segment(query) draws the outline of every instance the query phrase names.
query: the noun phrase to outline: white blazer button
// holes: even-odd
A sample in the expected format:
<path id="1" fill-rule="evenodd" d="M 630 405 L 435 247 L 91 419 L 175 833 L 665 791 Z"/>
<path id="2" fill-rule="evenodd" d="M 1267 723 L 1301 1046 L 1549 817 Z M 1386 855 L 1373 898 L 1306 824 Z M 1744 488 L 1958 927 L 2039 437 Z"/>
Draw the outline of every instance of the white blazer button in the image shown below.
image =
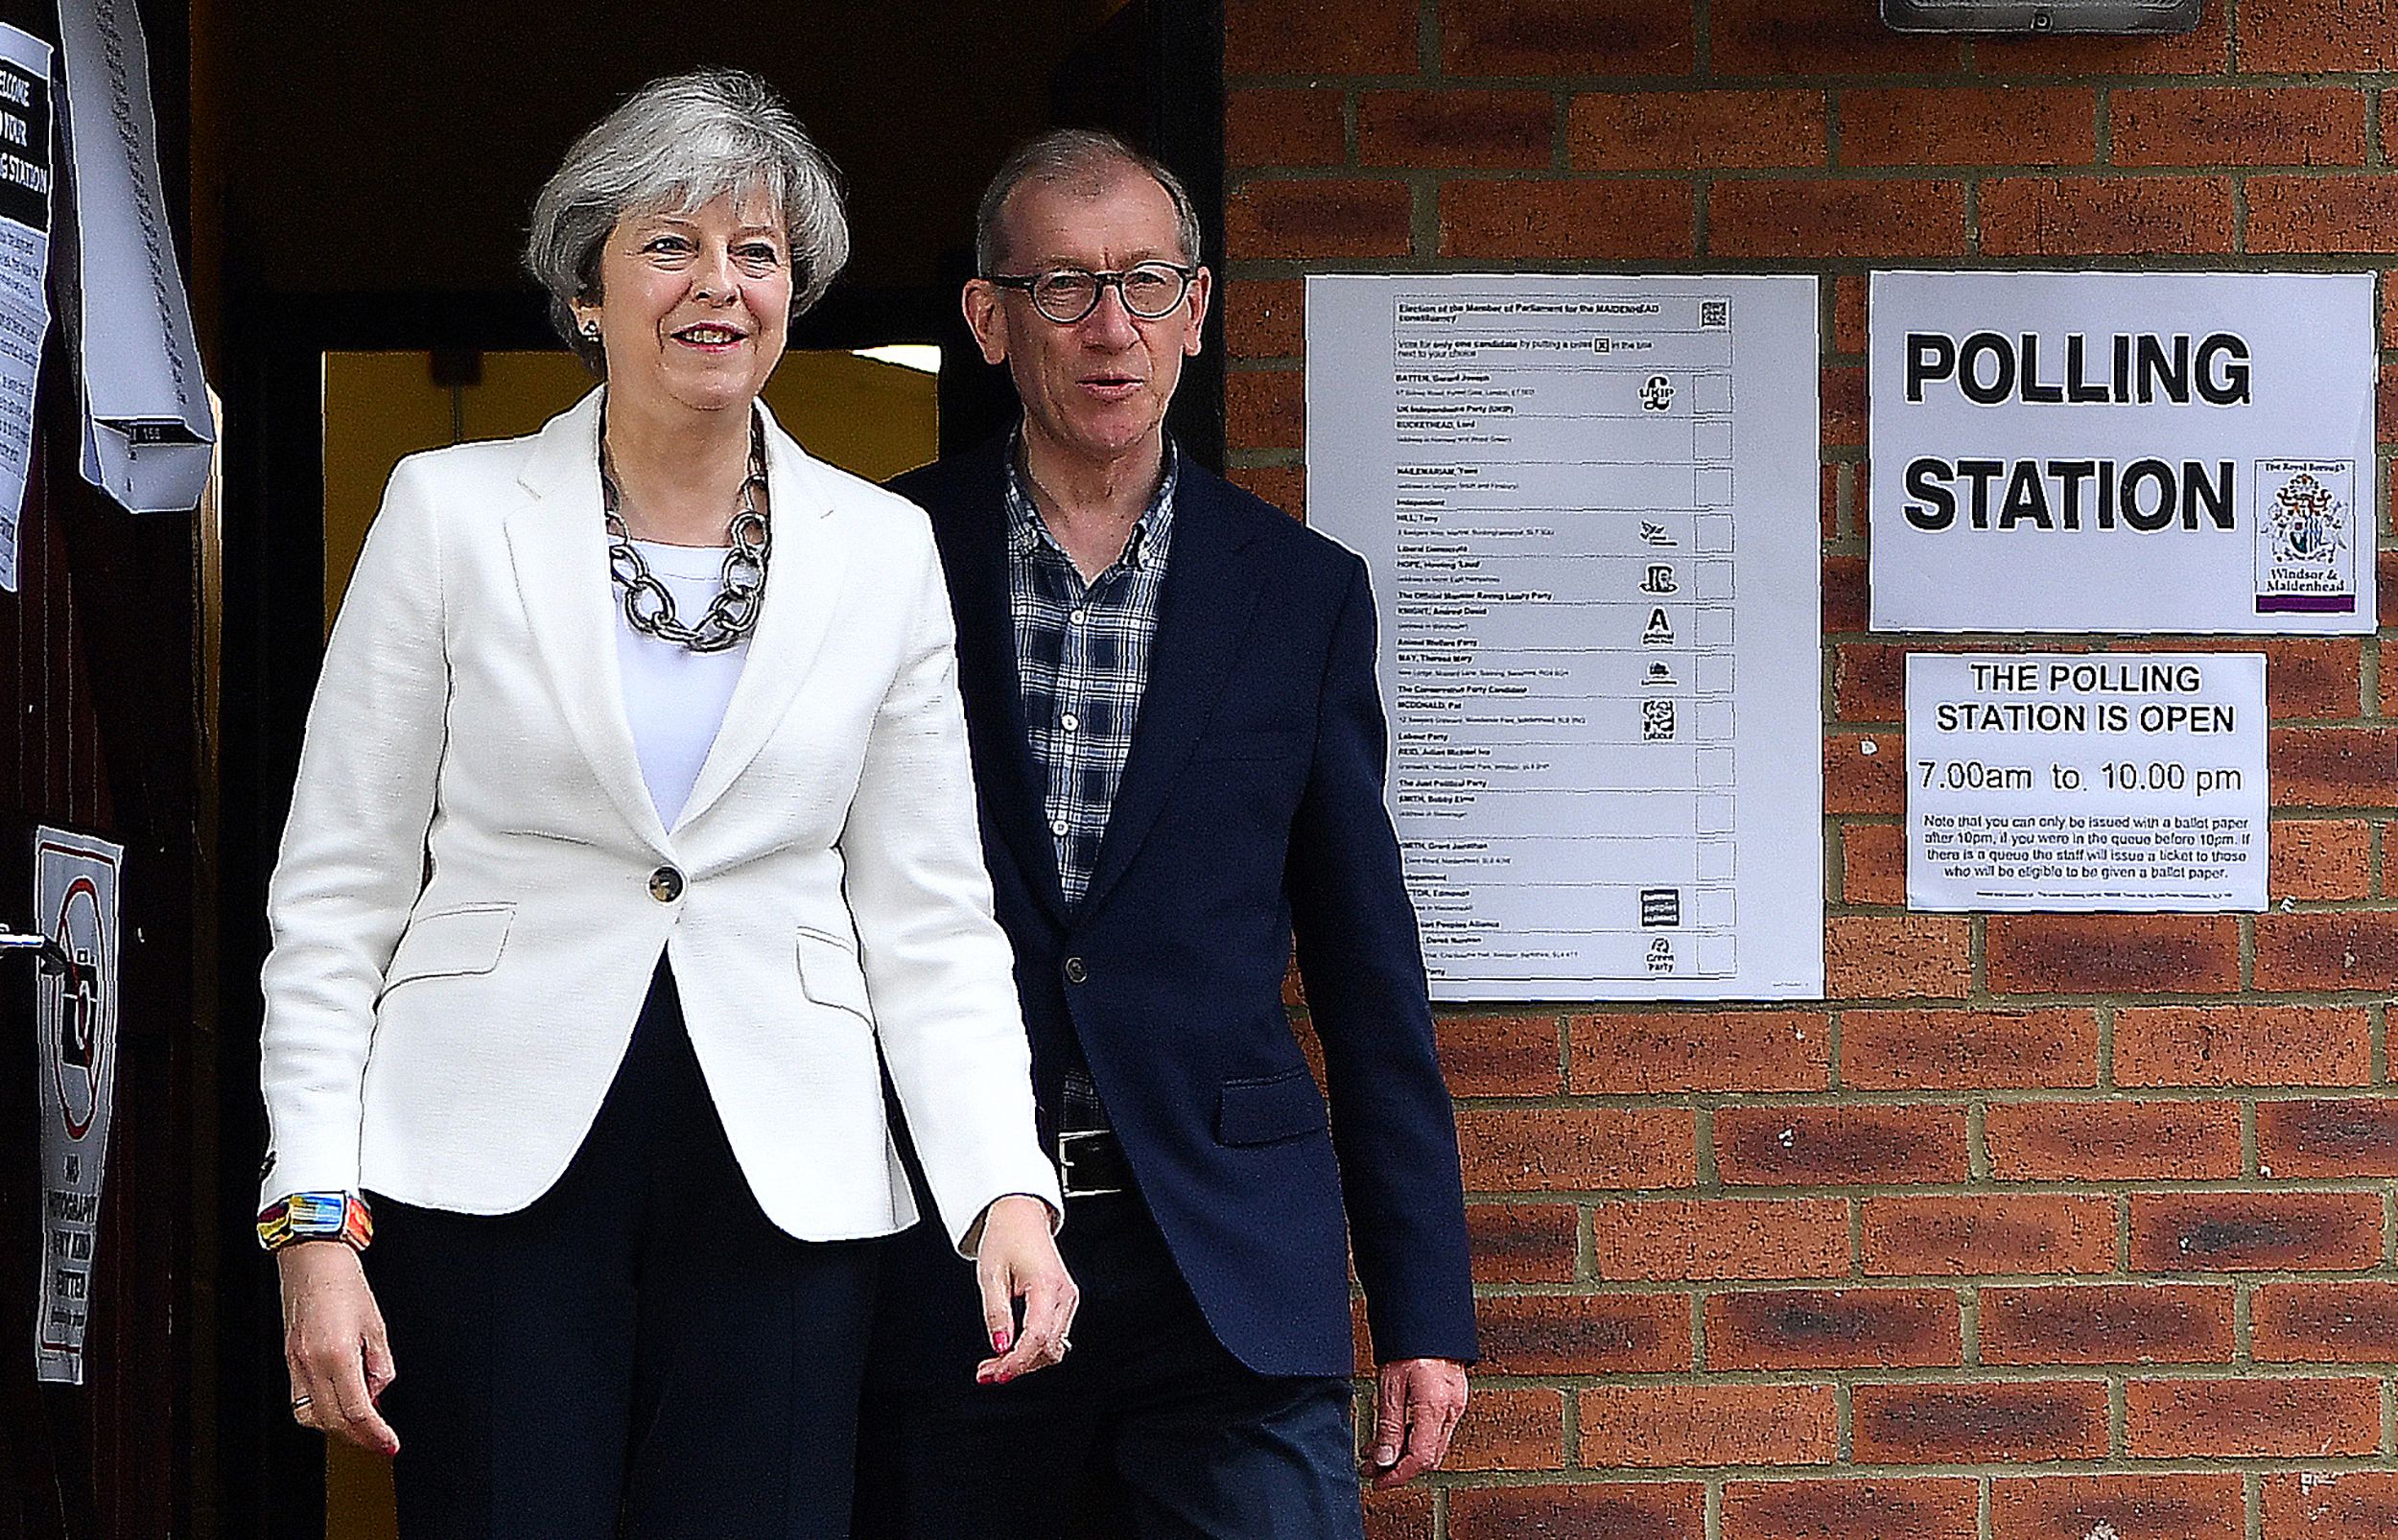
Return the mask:
<path id="1" fill-rule="evenodd" d="M 659 902 L 670 903 L 680 898 L 684 890 L 685 880 L 682 874 L 671 866 L 662 866 L 654 871 L 649 879 L 648 888 L 653 898 Z"/>

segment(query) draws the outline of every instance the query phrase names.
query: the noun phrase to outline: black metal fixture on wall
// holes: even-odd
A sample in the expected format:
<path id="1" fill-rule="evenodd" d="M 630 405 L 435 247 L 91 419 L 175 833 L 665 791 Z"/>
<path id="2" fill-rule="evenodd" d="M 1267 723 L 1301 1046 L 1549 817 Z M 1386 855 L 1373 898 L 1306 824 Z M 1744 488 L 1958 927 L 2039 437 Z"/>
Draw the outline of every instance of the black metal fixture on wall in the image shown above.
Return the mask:
<path id="1" fill-rule="evenodd" d="M 2199 21 L 2204 0 L 1880 0 L 1881 19 L 1894 31 L 1914 33 L 2039 33 L 2102 35 L 2175 34 L 2191 32 Z"/>

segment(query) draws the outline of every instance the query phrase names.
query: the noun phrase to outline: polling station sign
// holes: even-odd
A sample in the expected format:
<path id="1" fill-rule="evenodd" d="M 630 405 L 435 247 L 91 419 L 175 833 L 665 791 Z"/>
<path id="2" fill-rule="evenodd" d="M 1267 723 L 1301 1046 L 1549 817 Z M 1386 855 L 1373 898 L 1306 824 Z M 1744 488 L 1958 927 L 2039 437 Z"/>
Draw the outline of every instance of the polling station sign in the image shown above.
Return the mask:
<path id="1" fill-rule="evenodd" d="M 1875 272 L 1869 288 L 1870 626 L 1880 631 L 2327 634 L 2374 630 L 2375 315 L 2369 273 Z"/>

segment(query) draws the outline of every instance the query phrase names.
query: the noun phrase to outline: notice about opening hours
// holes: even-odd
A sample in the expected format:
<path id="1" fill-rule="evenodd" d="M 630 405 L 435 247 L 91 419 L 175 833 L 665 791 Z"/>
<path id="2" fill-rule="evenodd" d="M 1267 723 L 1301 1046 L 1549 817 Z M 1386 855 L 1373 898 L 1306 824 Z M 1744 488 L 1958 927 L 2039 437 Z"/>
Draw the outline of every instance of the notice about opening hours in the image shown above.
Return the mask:
<path id="1" fill-rule="evenodd" d="M 2257 654 L 1912 654 L 1906 672 L 1907 896 L 1910 908 L 1936 911 L 2260 911 L 2267 903 L 2268 836 L 2265 659 Z"/>

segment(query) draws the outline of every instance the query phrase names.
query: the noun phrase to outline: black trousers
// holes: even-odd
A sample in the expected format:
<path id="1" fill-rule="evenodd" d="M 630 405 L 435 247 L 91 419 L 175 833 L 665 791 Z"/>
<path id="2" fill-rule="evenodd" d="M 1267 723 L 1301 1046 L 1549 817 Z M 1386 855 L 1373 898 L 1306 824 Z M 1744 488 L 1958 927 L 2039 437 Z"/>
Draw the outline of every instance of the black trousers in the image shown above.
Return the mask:
<path id="1" fill-rule="evenodd" d="M 886 1290 L 877 1331 L 915 1337 L 876 1350 L 905 1346 L 909 1368 L 875 1374 L 861 1431 L 855 1540 L 1360 1540 L 1362 1532 L 1349 1381 L 1335 1377 L 1268 1377 L 1250 1371 L 1218 1343 L 1138 1194 L 1070 1199 L 1060 1249 L 1084 1294 L 1065 1363 L 999 1388 L 974 1384 L 980 1322 L 963 1264 L 943 1263 L 915 1232 L 898 1240 L 885 1265 L 894 1271 L 943 1268 L 934 1295 L 909 1290 L 910 1306 L 894 1310 L 895 1291 Z M 924 1346 L 936 1346 L 941 1367 L 923 1373 Z"/>
<path id="2" fill-rule="evenodd" d="M 393 1465 L 403 1540 L 828 1540 L 847 1533 L 860 1378 L 880 1242 L 812 1244 L 792 1239 L 765 1219 L 732 1155 L 687 1037 L 673 982 L 662 961 L 623 1065 L 584 1143 L 559 1183 L 524 1211 L 473 1217 L 374 1199 L 377 1237 L 364 1261 L 390 1334 L 398 1376 L 382 1404 L 404 1447 Z"/>

